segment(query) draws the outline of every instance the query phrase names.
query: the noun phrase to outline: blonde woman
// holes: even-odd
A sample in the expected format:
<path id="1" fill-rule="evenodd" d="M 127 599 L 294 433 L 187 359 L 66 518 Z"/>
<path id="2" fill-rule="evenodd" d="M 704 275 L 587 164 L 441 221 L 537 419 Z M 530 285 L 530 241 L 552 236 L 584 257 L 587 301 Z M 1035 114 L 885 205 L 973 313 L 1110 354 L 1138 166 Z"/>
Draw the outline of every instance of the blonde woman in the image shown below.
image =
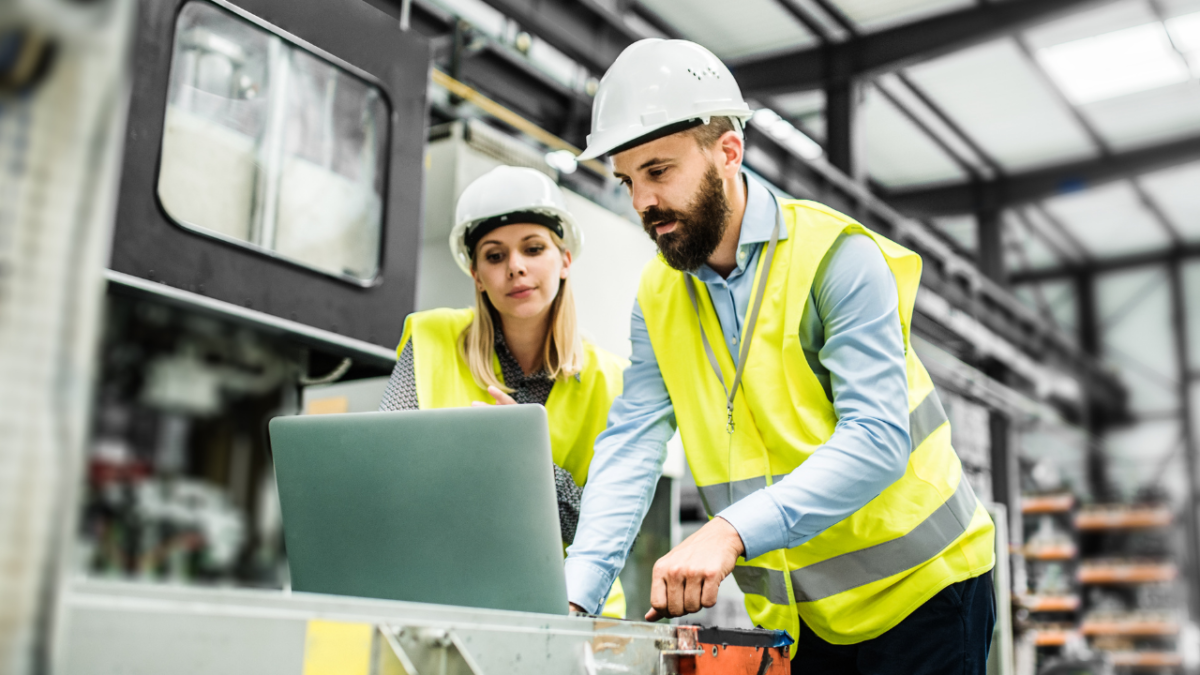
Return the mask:
<path id="1" fill-rule="evenodd" d="M 574 301 L 569 281 L 572 259 L 581 255 L 582 235 L 557 185 L 543 173 L 528 168 L 498 167 L 471 183 L 459 198 L 450 244 L 456 263 L 475 281 L 474 309 L 435 309 L 408 315 L 398 350 L 398 359 L 380 407 L 381 411 L 486 405 L 489 398 L 500 404 L 541 404 L 548 410 L 563 546 L 571 544 L 578 520 L 580 496 L 587 477 L 596 436 L 604 429 L 611 402 L 621 393 L 625 361 L 580 338 Z M 619 580 L 614 583 L 602 614 L 623 619 L 626 601 Z"/>

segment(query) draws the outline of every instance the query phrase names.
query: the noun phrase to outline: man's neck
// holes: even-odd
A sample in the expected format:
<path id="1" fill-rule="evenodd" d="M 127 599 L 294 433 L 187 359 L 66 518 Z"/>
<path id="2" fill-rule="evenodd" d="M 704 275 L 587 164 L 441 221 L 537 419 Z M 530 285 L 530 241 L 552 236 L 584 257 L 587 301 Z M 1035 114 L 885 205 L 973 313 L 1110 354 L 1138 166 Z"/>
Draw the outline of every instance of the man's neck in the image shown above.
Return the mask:
<path id="1" fill-rule="evenodd" d="M 730 212 L 724 234 L 716 249 L 706 262 L 708 266 L 724 278 L 728 277 L 737 266 L 737 251 L 741 227 L 747 204 L 747 188 L 744 176 L 740 172 L 735 182 L 735 188 L 729 196 Z"/>

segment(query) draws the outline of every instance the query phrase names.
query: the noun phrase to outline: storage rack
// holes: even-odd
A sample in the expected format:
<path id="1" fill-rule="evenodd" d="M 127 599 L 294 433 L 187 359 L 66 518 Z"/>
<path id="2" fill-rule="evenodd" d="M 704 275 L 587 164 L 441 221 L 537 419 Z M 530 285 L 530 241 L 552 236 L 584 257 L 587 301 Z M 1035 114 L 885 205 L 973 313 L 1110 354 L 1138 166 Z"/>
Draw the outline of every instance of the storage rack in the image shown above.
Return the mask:
<path id="1" fill-rule="evenodd" d="M 1173 515 L 1170 509 L 1160 504 L 1113 504 L 1086 506 L 1075 515 L 1075 525 L 1085 559 L 1078 568 L 1077 578 L 1084 591 L 1084 612 L 1080 631 L 1094 651 L 1106 653 L 1117 673 L 1182 673 L 1183 661 L 1177 645 L 1182 622 L 1175 580 L 1179 577 L 1179 568 L 1172 562 L 1168 542 Z"/>
<path id="2" fill-rule="evenodd" d="M 1040 663 L 1060 654 L 1068 642 L 1079 639 L 1079 614 L 1082 602 L 1075 573 L 1079 556 L 1078 539 L 1075 529 L 1076 498 L 1072 493 L 1059 492 L 1050 494 L 1024 495 L 1021 501 L 1025 539 L 1015 554 L 1025 565 L 1027 588 L 1018 590 L 1016 601 L 1026 617 L 1026 628 L 1032 632 Z M 1062 536 L 1047 538 L 1048 530 Z"/>

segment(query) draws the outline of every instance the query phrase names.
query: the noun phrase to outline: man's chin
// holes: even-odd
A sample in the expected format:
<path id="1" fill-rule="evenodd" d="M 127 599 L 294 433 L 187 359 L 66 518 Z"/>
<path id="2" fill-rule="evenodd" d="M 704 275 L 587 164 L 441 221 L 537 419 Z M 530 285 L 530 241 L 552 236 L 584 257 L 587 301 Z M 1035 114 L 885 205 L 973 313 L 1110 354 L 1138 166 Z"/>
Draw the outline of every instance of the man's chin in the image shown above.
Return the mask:
<path id="1" fill-rule="evenodd" d="M 665 251 L 660 247 L 658 251 L 659 255 L 668 266 L 679 271 L 688 272 L 696 269 L 700 265 L 691 265 L 689 261 L 684 259 L 673 252 L 669 252 Z"/>

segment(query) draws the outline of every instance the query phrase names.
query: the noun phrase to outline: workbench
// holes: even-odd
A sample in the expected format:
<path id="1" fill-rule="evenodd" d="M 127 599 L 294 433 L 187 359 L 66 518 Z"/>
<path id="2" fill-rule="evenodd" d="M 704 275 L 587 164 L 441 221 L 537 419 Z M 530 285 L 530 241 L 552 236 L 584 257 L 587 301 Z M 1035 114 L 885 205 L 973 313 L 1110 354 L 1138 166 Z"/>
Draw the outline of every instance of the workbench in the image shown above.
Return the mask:
<path id="1" fill-rule="evenodd" d="M 69 675 L 334 675 L 511 675 L 530 673 L 685 675 L 725 674 L 784 675 L 790 672 L 787 634 L 775 631 L 747 631 L 576 616 L 559 616 L 373 599 L 236 588 L 205 588 L 80 579 L 68 585 L 63 594 L 56 646 L 57 671 Z"/>

